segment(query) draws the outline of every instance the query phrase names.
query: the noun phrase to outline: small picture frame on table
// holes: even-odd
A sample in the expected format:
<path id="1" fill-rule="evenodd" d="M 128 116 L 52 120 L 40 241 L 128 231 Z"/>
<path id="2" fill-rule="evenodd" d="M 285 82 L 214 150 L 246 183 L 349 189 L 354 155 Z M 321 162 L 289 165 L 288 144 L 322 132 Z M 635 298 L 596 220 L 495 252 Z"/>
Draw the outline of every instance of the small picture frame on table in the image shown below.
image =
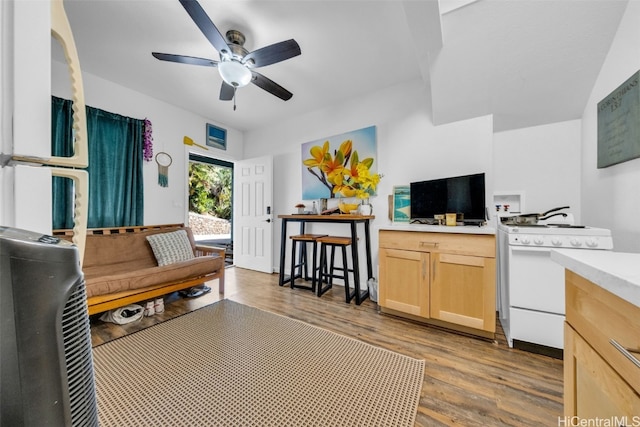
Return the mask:
<path id="1" fill-rule="evenodd" d="M 401 186 L 393 186 L 393 191 L 392 221 L 399 223 L 410 223 L 410 203 L 410 185 L 403 185 Z"/>

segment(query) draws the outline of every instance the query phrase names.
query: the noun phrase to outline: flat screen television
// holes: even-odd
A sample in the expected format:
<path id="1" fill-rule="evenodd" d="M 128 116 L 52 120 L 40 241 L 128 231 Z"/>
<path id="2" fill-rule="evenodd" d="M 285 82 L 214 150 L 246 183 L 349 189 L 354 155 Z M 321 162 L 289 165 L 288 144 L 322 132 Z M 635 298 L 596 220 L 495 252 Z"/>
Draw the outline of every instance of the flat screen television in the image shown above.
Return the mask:
<path id="1" fill-rule="evenodd" d="M 450 213 L 462 214 L 465 223 L 472 224 L 482 223 L 486 218 L 485 189 L 485 173 L 444 178 L 410 183 L 410 214 L 411 222 L 430 224 L 434 223 L 434 215 Z"/>

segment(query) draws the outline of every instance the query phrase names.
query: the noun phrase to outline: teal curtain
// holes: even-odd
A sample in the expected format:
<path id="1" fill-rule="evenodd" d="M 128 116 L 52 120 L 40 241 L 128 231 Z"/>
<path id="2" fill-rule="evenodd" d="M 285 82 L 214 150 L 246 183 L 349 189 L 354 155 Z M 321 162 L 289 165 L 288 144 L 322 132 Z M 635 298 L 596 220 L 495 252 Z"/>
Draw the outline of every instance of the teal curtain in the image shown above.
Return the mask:
<path id="1" fill-rule="evenodd" d="M 144 137 L 144 120 L 134 119 L 91 107 L 86 107 L 89 156 L 89 183 L 88 228 L 143 225 L 143 176 L 142 172 Z M 65 198 L 60 207 L 54 203 L 54 228 L 69 228 L 73 223 L 69 211 L 72 200 L 64 193 L 59 195 Z M 57 120 L 52 140 L 53 150 L 71 150 L 72 143 L 70 123 L 67 132 L 58 129 L 65 126 L 60 118 L 60 125 Z M 64 117 L 71 114 L 71 102 L 53 97 L 52 108 L 52 117 Z M 61 190 L 54 184 L 54 201 Z M 58 110 L 68 110 L 67 114 Z M 59 220 L 64 217 L 64 221 Z"/>
<path id="2" fill-rule="evenodd" d="M 52 102 L 52 156 L 68 157 L 73 155 L 72 106 L 72 101 L 53 97 Z M 73 183 L 70 179 L 53 176 L 52 202 L 53 206 L 53 229 L 68 229 L 73 227 L 73 200 L 74 194 Z"/>

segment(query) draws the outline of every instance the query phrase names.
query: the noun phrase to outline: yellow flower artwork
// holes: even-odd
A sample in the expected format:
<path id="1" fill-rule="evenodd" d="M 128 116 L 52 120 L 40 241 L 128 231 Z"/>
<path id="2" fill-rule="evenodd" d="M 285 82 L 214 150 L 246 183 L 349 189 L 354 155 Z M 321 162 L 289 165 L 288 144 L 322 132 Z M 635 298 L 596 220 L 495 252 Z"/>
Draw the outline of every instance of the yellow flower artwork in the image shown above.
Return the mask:
<path id="1" fill-rule="evenodd" d="M 303 144 L 302 149 L 302 198 L 306 200 L 322 198 L 347 197 L 355 197 L 364 199 L 376 194 L 376 188 L 382 176 L 376 172 L 374 167 L 376 148 L 376 129 L 374 125 L 366 128 Z"/>

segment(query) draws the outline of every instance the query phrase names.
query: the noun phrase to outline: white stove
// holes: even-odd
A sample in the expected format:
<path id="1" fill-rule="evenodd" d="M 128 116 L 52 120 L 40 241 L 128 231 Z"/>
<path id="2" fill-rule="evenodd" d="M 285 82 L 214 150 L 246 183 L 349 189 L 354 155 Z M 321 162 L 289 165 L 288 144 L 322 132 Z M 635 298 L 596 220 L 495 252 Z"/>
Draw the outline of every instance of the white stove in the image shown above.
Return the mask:
<path id="1" fill-rule="evenodd" d="M 508 244 L 518 246 L 548 247 L 559 248 L 570 248 L 579 249 L 583 248 L 609 250 L 613 249 L 613 242 L 610 230 L 606 229 L 571 225 L 546 225 L 524 226 L 509 226 L 501 225 L 498 227 L 508 234 Z"/>
<path id="2" fill-rule="evenodd" d="M 534 346 L 548 347 L 552 349 L 563 349 L 564 341 L 565 296 L 564 291 L 564 269 L 550 258 L 551 251 L 556 248 L 583 250 L 613 250 L 613 242 L 610 230 L 585 226 L 578 226 L 570 224 L 498 225 L 498 305 L 500 312 L 500 320 L 510 346 L 531 350 Z"/>

